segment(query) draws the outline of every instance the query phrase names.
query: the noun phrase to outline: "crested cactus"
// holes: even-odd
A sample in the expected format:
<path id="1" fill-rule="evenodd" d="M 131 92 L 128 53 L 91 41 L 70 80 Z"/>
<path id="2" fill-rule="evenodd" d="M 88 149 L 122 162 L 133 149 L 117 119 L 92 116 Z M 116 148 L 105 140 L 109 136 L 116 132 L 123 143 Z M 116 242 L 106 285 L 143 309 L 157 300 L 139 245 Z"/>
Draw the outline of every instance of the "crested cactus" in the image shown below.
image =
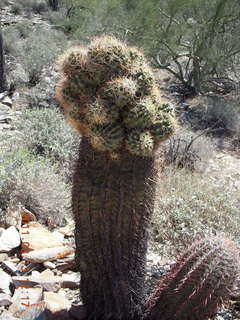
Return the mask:
<path id="1" fill-rule="evenodd" d="M 147 63 L 143 54 L 136 48 L 128 47 L 115 38 L 105 36 L 93 40 L 87 48 L 77 47 L 68 50 L 59 60 L 59 67 L 63 77 L 57 87 L 56 96 L 63 107 L 66 117 L 72 125 L 83 136 L 80 147 L 79 159 L 74 178 L 72 202 L 76 225 L 76 257 L 81 275 L 81 293 L 90 319 L 131 319 L 142 313 L 145 258 L 147 243 L 147 230 L 154 204 L 155 176 L 154 154 L 161 139 L 151 131 L 161 114 L 161 122 L 165 115 L 168 126 L 164 125 L 161 134 L 166 138 L 173 132 L 175 125 L 173 113 L 165 112 L 164 108 L 159 108 L 163 103 L 155 84 L 153 73 Z"/>
<path id="2" fill-rule="evenodd" d="M 142 53 L 134 48 L 129 48 L 116 39 L 108 37 L 94 39 L 88 49 L 80 47 L 71 48 L 58 60 L 64 79 L 59 82 L 56 95 L 58 99 L 63 106 L 67 117 L 75 128 L 82 134 L 89 137 L 90 144 L 94 147 L 101 144 L 105 147 L 96 150 L 108 150 L 110 157 L 116 154 L 120 155 L 124 149 L 131 153 L 146 156 L 152 156 L 159 142 L 169 137 L 174 130 L 175 124 L 172 110 L 164 108 L 165 103 L 161 101 L 161 96 L 157 92 L 153 74 Z M 110 131 L 105 128 L 110 126 L 118 139 L 109 137 Z M 142 132 L 143 130 L 147 132 L 147 137 Z M 143 145 L 146 140 L 146 149 Z M 114 131 L 114 123 L 117 127 Z M 131 144 L 136 142 L 136 146 Z"/>
<path id="3" fill-rule="evenodd" d="M 239 253 L 233 242 L 221 236 L 209 237 L 192 244 L 177 260 L 165 277 L 159 281 L 156 291 L 151 295 L 147 303 L 147 308 L 144 320 L 154 320 L 158 319 L 165 320 L 190 320 L 194 319 L 201 320 L 207 320 L 216 313 L 217 309 L 222 302 L 228 299 L 233 288 L 237 277 L 239 273 Z"/>
<path id="4" fill-rule="evenodd" d="M 57 86 L 56 96 L 63 108 L 67 120 L 82 136 L 77 164 L 73 181 L 72 206 L 75 222 L 76 260 L 81 276 L 81 295 L 86 308 L 87 319 L 137 320 L 142 319 L 144 308 L 144 284 L 148 229 L 154 206 L 155 182 L 155 153 L 160 143 L 166 139 L 173 133 L 175 126 L 173 110 L 168 102 L 164 101 L 158 92 L 152 71 L 141 52 L 135 48 L 128 47 L 114 38 L 105 36 L 93 40 L 87 48 L 77 47 L 68 50 L 59 60 L 59 67 L 62 77 Z M 151 316 L 150 306 L 146 316 Z"/>

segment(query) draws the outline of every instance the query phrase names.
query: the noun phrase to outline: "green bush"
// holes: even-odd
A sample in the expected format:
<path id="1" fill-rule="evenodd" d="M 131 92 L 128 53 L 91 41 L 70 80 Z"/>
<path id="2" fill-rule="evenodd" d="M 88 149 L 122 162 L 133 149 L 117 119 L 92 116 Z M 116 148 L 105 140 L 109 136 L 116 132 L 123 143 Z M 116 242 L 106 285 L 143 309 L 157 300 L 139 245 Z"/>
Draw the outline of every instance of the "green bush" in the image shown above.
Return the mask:
<path id="1" fill-rule="evenodd" d="M 26 37 L 27 32 L 31 30 L 29 25 L 24 25 L 20 24 L 16 26 L 10 26 L 4 29 L 3 35 L 4 37 L 4 49 L 6 53 L 13 56 L 16 60 L 16 62 L 20 63 L 24 69 L 28 73 L 29 79 L 29 85 L 32 86 L 36 85 L 40 80 L 41 75 L 44 69 L 48 68 L 52 64 L 53 64 L 57 56 L 65 46 L 66 42 L 66 38 L 63 33 L 55 30 L 40 26 L 32 30 L 27 38 Z"/>
<path id="2" fill-rule="evenodd" d="M 204 176 L 197 174 L 192 174 L 184 170 L 174 171 L 170 171 L 161 176 L 159 180 L 159 197 L 157 197 L 156 205 L 153 223 L 153 239 L 157 242 L 159 250 L 164 251 L 169 254 L 173 252 L 175 248 L 180 248 L 182 244 L 196 238 L 196 235 L 204 235 L 218 232 L 222 232 L 235 239 L 239 238 L 240 221 L 239 208 L 240 210 L 239 199 L 239 190 L 232 190 L 228 185 L 216 184 L 210 180 L 208 176 Z"/>
<path id="3" fill-rule="evenodd" d="M 21 13 L 22 9 L 21 5 L 17 4 L 13 4 L 11 8 L 11 13 L 15 15 L 19 15 Z"/>
<path id="4" fill-rule="evenodd" d="M 33 32 L 30 35 L 26 40 L 22 42 L 22 49 L 20 61 L 27 72 L 28 70 L 31 85 L 35 85 L 40 79 L 41 74 L 44 68 L 52 64 L 57 56 L 64 46 L 64 41 L 65 37 L 61 32 L 53 30 L 49 30 L 42 28 L 38 28 Z"/>
<path id="5" fill-rule="evenodd" d="M 21 50 L 20 44 L 19 41 L 21 37 L 20 36 L 19 30 L 14 26 L 9 26 L 5 28 L 4 28 L 2 32 L 3 32 L 4 44 L 4 50 L 6 54 L 16 57 L 18 56 Z"/>
<path id="6" fill-rule="evenodd" d="M 21 148 L 17 151 L 4 152 L 0 154 L 0 220 L 4 220 L 4 214 L 10 202 L 13 203 L 20 204 L 35 214 L 40 222 L 46 222 L 49 216 L 56 224 L 61 224 L 65 216 L 69 214 L 70 200 L 69 202 L 70 192 L 69 187 L 60 175 L 56 173 L 56 168 L 48 161 L 42 158 L 36 158 L 25 149 Z"/>
<path id="7" fill-rule="evenodd" d="M 204 171 L 211 156 L 215 150 L 215 146 L 213 141 L 202 132 L 196 133 L 184 127 L 180 127 L 174 135 L 165 143 L 164 148 L 164 165 L 170 165 L 176 168 L 184 168 L 188 169 L 192 171 Z"/>
<path id="8" fill-rule="evenodd" d="M 57 163 L 67 178 L 71 178 L 71 168 L 79 142 L 79 136 L 69 127 L 58 109 L 46 109 L 41 109 L 25 110 L 22 116 L 22 120 L 16 125 L 21 134 L 21 140 L 24 145 L 35 154 L 43 156 L 47 158 L 51 158 L 53 162 Z"/>

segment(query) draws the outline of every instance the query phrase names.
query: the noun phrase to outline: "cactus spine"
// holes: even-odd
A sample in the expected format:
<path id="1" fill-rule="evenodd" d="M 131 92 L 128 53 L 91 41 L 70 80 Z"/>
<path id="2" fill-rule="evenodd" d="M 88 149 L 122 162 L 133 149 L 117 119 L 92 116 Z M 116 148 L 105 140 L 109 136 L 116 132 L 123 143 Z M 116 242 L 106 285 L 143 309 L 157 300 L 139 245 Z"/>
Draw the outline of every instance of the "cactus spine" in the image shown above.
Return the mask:
<path id="1" fill-rule="evenodd" d="M 114 38 L 106 36 L 92 40 L 88 48 L 76 47 L 69 50 L 59 60 L 59 67 L 63 77 L 57 85 L 56 96 L 63 107 L 66 118 L 75 129 L 83 136 L 81 140 L 78 160 L 74 176 L 72 198 L 72 205 L 75 221 L 76 259 L 81 275 L 81 295 L 87 311 L 87 319 L 142 320 L 144 308 L 144 280 L 149 221 L 153 212 L 155 188 L 155 151 L 161 142 L 168 138 L 174 131 L 175 125 L 173 110 L 169 104 L 163 101 L 156 87 L 153 74 L 142 53 L 135 48 L 128 47 Z M 176 315 L 175 319 L 191 319 L 183 316 L 181 309 L 189 315 L 192 309 L 191 304 L 197 301 L 210 303 L 209 310 L 213 310 L 218 303 L 218 299 L 210 299 L 201 288 L 206 288 L 210 282 L 218 289 L 212 293 L 218 293 L 224 298 L 226 292 L 222 288 L 227 272 L 231 274 L 227 264 L 227 249 L 220 274 L 221 283 L 217 285 L 217 273 L 212 269 L 220 264 L 220 250 L 226 248 L 220 245 L 216 250 L 212 247 L 213 240 L 194 247 L 180 261 L 174 271 L 163 282 L 149 300 L 145 315 L 146 319 L 174 319 L 175 313 L 180 311 L 181 316 Z M 197 279 L 201 299 L 191 289 Z M 169 317 L 165 307 L 167 303 L 166 296 L 178 307 L 169 306 Z M 209 268 L 213 276 L 208 276 Z M 182 297 L 176 294 L 183 293 Z M 201 320 L 206 318 L 195 318 Z M 227 288 L 231 287 L 230 282 Z"/>
<path id="2" fill-rule="evenodd" d="M 105 36 L 93 40 L 88 48 L 76 47 L 69 50 L 59 59 L 59 65 L 63 78 L 58 84 L 56 95 L 64 109 L 67 118 L 83 137 L 81 142 L 77 167 L 74 178 L 72 202 L 76 225 L 76 256 L 81 274 L 81 292 L 89 317 L 95 319 L 131 319 L 142 314 L 145 259 L 147 244 L 147 229 L 153 209 L 155 185 L 154 178 L 154 153 L 160 141 L 166 139 L 174 130 L 175 124 L 173 112 L 166 112 L 161 97 L 156 88 L 153 74 L 142 53 L 136 49 L 126 46 L 115 38 Z M 162 129 L 161 136 L 150 133 L 159 117 L 169 123 L 166 135 Z"/>
<path id="3" fill-rule="evenodd" d="M 150 297 L 147 303 L 147 308 L 145 316 L 145 320 L 154 320 L 158 319 L 165 320 L 206 320 L 213 316 L 223 301 L 228 299 L 233 288 L 239 271 L 239 253 L 233 242 L 220 236 L 216 236 L 197 241 L 192 245 L 180 256 L 167 275 L 163 279 L 159 281 L 156 291 Z"/>

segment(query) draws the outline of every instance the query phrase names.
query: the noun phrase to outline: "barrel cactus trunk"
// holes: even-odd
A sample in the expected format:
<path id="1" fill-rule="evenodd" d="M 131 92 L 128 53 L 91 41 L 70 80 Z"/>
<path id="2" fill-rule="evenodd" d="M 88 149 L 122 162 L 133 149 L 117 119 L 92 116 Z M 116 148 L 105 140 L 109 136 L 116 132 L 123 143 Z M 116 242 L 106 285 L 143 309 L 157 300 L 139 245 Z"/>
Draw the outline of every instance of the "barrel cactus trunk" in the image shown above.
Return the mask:
<path id="1" fill-rule="evenodd" d="M 77 261 L 81 275 L 81 294 L 89 315 L 93 314 L 93 319 L 132 319 L 142 312 L 141 308 L 144 301 L 143 292 L 143 287 L 145 271 L 145 258 L 147 246 L 147 230 L 153 207 L 155 182 L 154 173 L 154 158 L 141 158 L 137 156 L 126 154 L 118 161 L 112 161 L 107 155 L 94 151 L 87 138 L 83 138 L 80 148 L 79 157 L 74 179 L 73 196 L 73 209 L 76 225 L 76 230 L 75 234 L 77 250 Z"/>
<path id="2" fill-rule="evenodd" d="M 75 171 L 73 185 L 72 204 L 76 225 L 76 259 L 81 275 L 80 291 L 89 319 L 140 319 L 144 301 L 143 292 L 148 232 L 148 226 L 153 210 L 155 194 L 155 152 L 160 142 L 165 140 L 174 130 L 175 125 L 172 108 L 161 97 L 156 86 L 153 74 L 142 53 L 134 48 L 128 47 L 112 37 L 103 37 L 92 41 L 88 48 L 77 47 L 71 49 L 60 58 L 59 65 L 63 76 L 57 87 L 57 97 L 64 109 L 66 117 L 82 136 L 79 153 L 79 157 Z"/>

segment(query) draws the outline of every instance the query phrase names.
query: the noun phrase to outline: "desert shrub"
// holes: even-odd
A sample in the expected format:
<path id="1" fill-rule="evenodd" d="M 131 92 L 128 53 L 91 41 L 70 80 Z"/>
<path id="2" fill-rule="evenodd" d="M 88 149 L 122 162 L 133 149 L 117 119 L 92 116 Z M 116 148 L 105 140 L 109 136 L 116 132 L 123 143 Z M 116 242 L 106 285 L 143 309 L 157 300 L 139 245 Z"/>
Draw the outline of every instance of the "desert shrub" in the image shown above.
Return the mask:
<path id="1" fill-rule="evenodd" d="M 22 10 L 23 10 L 28 13 L 40 14 L 43 12 L 47 11 L 48 8 L 47 5 L 46 1 L 42 0 L 18 0 L 18 7 Z"/>
<path id="2" fill-rule="evenodd" d="M 21 139 L 23 144 L 30 149 L 33 153 L 52 159 L 54 163 L 57 163 L 68 179 L 71 177 L 71 172 L 73 160 L 74 159 L 79 141 L 79 137 L 75 133 L 66 123 L 62 115 L 58 109 L 48 109 L 44 108 L 42 109 L 25 110 L 22 116 L 22 120 L 16 125 L 22 136 Z"/>
<path id="3" fill-rule="evenodd" d="M 11 55 L 15 57 L 18 56 L 19 53 L 21 49 L 20 46 L 19 42 L 20 38 L 21 37 L 18 29 L 14 26 L 8 26 L 2 30 L 3 34 L 4 42 L 4 50 L 6 54 Z"/>
<path id="4" fill-rule="evenodd" d="M 1 0 L 0 7 L 1 8 L 3 8 L 9 4 L 9 1 L 7 0 Z"/>
<path id="5" fill-rule="evenodd" d="M 31 32 L 26 39 L 27 32 L 30 30 L 30 26 L 28 25 L 19 24 L 18 26 L 10 26 L 4 29 L 3 35 L 4 39 L 4 49 L 7 54 L 14 56 L 18 63 L 20 63 L 26 72 L 28 73 L 30 86 L 36 85 L 39 81 L 41 76 L 42 71 L 54 62 L 56 57 L 59 53 L 65 46 L 65 41 L 66 37 L 61 32 L 44 27 L 40 26 L 35 29 Z"/>
<path id="6" fill-rule="evenodd" d="M 231 190 L 228 185 L 216 185 L 206 176 L 190 173 L 184 170 L 171 170 L 162 175 L 159 181 L 159 196 L 157 196 L 156 204 L 153 222 L 153 238 L 156 242 L 159 250 L 169 254 L 173 253 L 174 248 L 180 248 L 185 242 L 189 242 L 198 235 L 202 236 L 211 233 L 222 232 L 235 239 L 239 239 L 240 218 L 239 211 L 240 206 L 239 199 L 239 190 Z"/>
<path id="7" fill-rule="evenodd" d="M 199 171 L 203 171 L 207 164 L 209 159 L 213 153 L 215 148 L 214 142 L 208 137 L 204 135 L 204 132 L 195 133 L 186 128 L 182 127 L 165 143 L 164 148 L 164 165 L 170 165 L 176 168 L 183 168 L 190 169 L 191 171 L 195 170 Z"/>
<path id="8" fill-rule="evenodd" d="M 14 3 L 13 5 L 12 3 L 11 10 L 9 11 L 15 15 L 19 15 L 21 13 L 22 9 L 21 5 L 20 5 L 16 3 Z"/>
<path id="9" fill-rule="evenodd" d="M 213 126 L 222 130 L 227 133 L 234 134 L 239 131 L 240 117 L 240 104 L 232 99 L 219 96 L 206 96 L 199 99 L 199 100 L 194 107 L 189 110 L 189 116 L 193 126 L 197 128 L 207 128 Z"/>
<path id="10" fill-rule="evenodd" d="M 36 1 L 32 4 L 31 8 L 35 14 L 40 14 L 48 10 L 48 9 L 47 5 L 45 1 Z"/>
<path id="11" fill-rule="evenodd" d="M 21 148 L 16 151 L 5 152 L 0 154 L 0 210 L 1 219 L 4 219 L 4 213 L 10 202 L 19 203 L 34 213 L 41 222 L 45 222 L 49 217 L 57 224 L 61 224 L 64 217 L 69 214 L 69 198 L 70 194 L 68 186 L 60 175 L 56 173 L 56 168 L 48 161 L 42 158 L 36 158 L 25 149 Z"/>
<path id="12" fill-rule="evenodd" d="M 24 21 L 24 22 L 17 23 L 15 27 L 18 31 L 21 38 L 25 38 L 24 39 L 28 37 L 32 30 L 32 26 L 30 22 L 28 23 Z"/>
<path id="13" fill-rule="evenodd" d="M 52 63 L 55 59 L 64 45 L 63 43 L 65 38 L 63 34 L 54 30 L 47 30 L 41 27 L 35 30 L 22 44 L 21 62 L 22 62 L 24 69 L 28 71 L 30 79 L 30 84 L 35 85 L 39 81 L 42 70 Z"/>

